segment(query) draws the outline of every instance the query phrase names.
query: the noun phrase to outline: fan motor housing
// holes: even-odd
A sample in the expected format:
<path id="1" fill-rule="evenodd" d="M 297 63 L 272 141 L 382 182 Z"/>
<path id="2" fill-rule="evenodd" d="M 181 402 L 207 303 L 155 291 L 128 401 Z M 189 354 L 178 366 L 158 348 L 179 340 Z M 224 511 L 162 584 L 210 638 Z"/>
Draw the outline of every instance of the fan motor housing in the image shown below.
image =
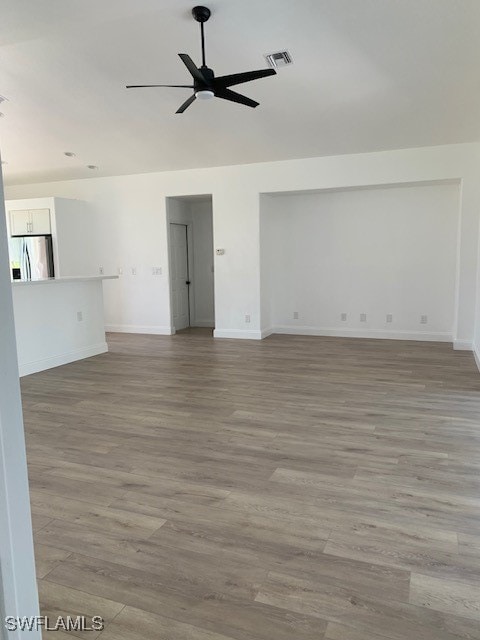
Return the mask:
<path id="1" fill-rule="evenodd" d="M 214 74 L 213 70 L 205 66 L 201 66 L 199 69 L 204 77 L 206 82 L 202 83 L 194 79 L 194 86 L 196 90 L 207 87 L 211 86 L 211 84 L 214 79 Z"/>

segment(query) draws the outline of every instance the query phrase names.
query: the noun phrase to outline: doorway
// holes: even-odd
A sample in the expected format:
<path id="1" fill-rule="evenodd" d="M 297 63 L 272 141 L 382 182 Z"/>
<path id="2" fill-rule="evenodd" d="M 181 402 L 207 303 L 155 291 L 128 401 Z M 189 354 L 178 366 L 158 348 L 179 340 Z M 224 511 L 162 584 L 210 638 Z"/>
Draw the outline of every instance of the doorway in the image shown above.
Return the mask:
<path id="1" fill-rule="evenodd" d="M 191 196 L 167 198 L 167 213 L 170 275 L 171 323 L 174 332 L 196 327 L 201 327 L 213 330 L 215 323 L 214 300 L 214 261 L 213 238 L 213 219 L 212 196 Z"/>

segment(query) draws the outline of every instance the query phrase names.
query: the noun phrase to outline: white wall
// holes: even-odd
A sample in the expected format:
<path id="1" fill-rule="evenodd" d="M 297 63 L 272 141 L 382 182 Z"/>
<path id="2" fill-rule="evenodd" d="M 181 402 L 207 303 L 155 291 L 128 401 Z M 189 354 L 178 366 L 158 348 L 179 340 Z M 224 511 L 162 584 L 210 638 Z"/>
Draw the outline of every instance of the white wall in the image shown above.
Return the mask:
<path id="1" fill-rule="evenodd" d="M 92 220 L 92 213 L 88 203 L 80 200 L 61 198 L 54 198 L 53 228 L 54 240 L 54 252 L 56 253 L 57 277 L 98 275 L 97 261 L 96 257 L 98 253 L 97 238 L 91 235 L 94 227 Z"/>
<path id="2" fill-rule="evenodd" d="M 105 352 L 108 350 L 105 338 L 102 285 L 102 280 L 68 281 L 17 283 L 12 286 L 13 294 L 16 338 L 20 375 L 25 375 Z M 82 320 L 78 321 L 77 312 L 81 312 Z"/>
<path id="3" fill-rule="evenodd" d="M 24 434 L 15 341 L 12 294 L 8 256 L 7 235 L 4 212 L 2 175 L 0 170 L 0 374 L 0 577 L 1 585 L 0 616 L 2 627 L 5 615 L 22 616 L 34 616 L 39 614 L 34 558 Z M 41 636 L 40 632 L 19 632 L 9 632 L 9 638 L 16 640 L 27 637 L 31 640 L 40 640 Z"/>
<path id="4" fill-rule="evenodd" d="M 305 195 L 263 196 L 261 219 L 262 299 L 266 312 L 261 319 L 271 324 L 262 328 L 282 332 L 442 340 L 452 341 L 454 319 L 457 240 L 459 223 L 459 187 L 457 183 L 427 186 L 379 188 L 330 191 Z M 427 325 L 420 322 L 420 315 L 428 315 Z M 360 322 L 360 313 L 366 314 L 366 322 Z M 392 314 L 392 323 L 387 323 L 386 314 Z M 347 321 L 341 321 L 341 313 L 347 313 Z M 298 320 L 293 317 L 295 310 L 299 315 Z"/>
<path id="5" fill-rule="evenodd" d="M 260 194 L 265 193 L 413 183 L 454 179 L 461 180 L 460 235 L 454 336 L 457 347 L 471 348 L 474 330 L 480 199 L 480 182 L 478 178 L 480 144 L 459 144 L 445 146 L 226 167 L 80 180 L 10 187 L 7 194 L 11 198 L 54 195 L 85 200 L 90 203 L 95 220 L 93 232 L 100 248 L 98 258 L 107 273 L 116 273 L 117 267 L 122 266 L 126 275 L 117 282 L 105 283 L 106 322 L 119 330 L 133 330 L 166 333 L 171 332 L 168 268 L 166 197 L 212 193 L 215 247 L 225 249 L 225 255 L 215 257 L 215 336 L 257 338 L 261 337 L 260 260 L 259 234 L 260 228 Z M 162 266 L 164 276 L 152 276 L 152 266 Z M 128 276 L 128 267 L 137 267 L 137 276 Z M 250 315 L 251 323 L 245 323 L 245 314 Z"/>
<path id="6" fill-rule="evenodd" d="M 476 287 L 477 293 L 475 310 L 474 327 L 473 351 L 478 369 L 480 370 L 480 230 L 479 228 L 477 255 L 477 276 Z M 479 181 L 480 179 L 480 166 L 479 168 Z"/>
<path id="7" fill-rule="evenodd" d="M 211 201 L 190 202 L 190 209 L 192 217 L 193 231 L 193 281 L 194 310 L 192 326 L 215 327 L 214 296 L 214 262 L 212 205 Z"/>

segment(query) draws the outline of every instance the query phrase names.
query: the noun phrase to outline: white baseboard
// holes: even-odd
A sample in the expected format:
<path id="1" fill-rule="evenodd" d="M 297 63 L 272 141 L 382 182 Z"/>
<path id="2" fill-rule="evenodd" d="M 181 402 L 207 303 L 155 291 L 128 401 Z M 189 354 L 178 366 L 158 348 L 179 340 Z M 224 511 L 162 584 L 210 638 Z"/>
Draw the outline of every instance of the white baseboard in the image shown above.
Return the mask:
<path id="1" fill-rule="evenodd" d="M 242 339 L 258 340 L 262 340 L 262 332 L 255 330 L 221 330 L 215 329 L 213 334 L 214 338 Z"/>
<path id="2" fill-rule="evenodd" d="M 441 332 L 433 332 L 429 333 L 405 331 L 374 330 L 344 329 L 303 326 L 279 325 L 272 327 L 271 333 L 297 335 L 325 336 L 359 338 L 423 341 L 452 342 L 452 334 Z"/>
<path id="3" fill-rule="evenodd" d="M 105 325 L 105 332 L 122 333 L 145 334 L 164 335 L 172 335 L 175 333 L 175 329 L 170 326 L 151 326 L 115 324 L 113 325 Z"/>
<path id="4" fill-rule="evenodd" d="M 263 339 L 275 333 L 274 327 L 270 327 L 261 330 L 261 339 Z"/>
<path id="5" fill-rule="evenodd" d="M 106 342 L 83 348 L 70 352 L 34 361 L 23 363 L 19 363 L 19 375 L 21 377 L 56 367 L 76 361 L 104 353 L 108 351 L 108 347 Z"/>
<path id="6" fill-rule="evenodd" d="M 474 351 L 473 350 L 473 346 L 472 342 L 467 341 L 455 340 L 453 342 L 453 346 L 454 350 Z"/>

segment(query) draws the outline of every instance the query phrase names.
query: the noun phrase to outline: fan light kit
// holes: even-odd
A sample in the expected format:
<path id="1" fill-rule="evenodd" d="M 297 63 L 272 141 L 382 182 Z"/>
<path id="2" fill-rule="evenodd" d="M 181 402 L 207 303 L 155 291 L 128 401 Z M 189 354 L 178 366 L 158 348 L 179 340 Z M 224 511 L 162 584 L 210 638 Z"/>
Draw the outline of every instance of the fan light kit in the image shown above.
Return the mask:
<path id="1" fill-rule="evenodd" d="M 266 69 L 215 77 L 213 70 L 206 65 L 204 28 L 204 24 L 211 17 L 211 12 L 206 6 L 197 6 L 192 9 L 192 14 L 195 20 L 200 23 L 201 35 L 202 65 L 197 68 L 190 56 L 181 52 L 179 56 L 192 77 L 193 85 L 127 85 L 126 89 L 135 88 L 150 88 L 154 87 L 187 88 L 193 89 L 193 93 L 179 108 L 175 113 L 182 113 L 197 99 L 210 99 L 215 97 L 245 105 L 254 108 L 260 103 L 229 89 L 229 87 L 277 74 L 274 68 Z"/>
<path id="2" fill-rule="evenodd" d="M 205 100 L 210 99 L 215 97 L 215 95 L 213 91 L 209 90 L 200 90 L 195 92 L 195 94 L 196 98 Z"/>

